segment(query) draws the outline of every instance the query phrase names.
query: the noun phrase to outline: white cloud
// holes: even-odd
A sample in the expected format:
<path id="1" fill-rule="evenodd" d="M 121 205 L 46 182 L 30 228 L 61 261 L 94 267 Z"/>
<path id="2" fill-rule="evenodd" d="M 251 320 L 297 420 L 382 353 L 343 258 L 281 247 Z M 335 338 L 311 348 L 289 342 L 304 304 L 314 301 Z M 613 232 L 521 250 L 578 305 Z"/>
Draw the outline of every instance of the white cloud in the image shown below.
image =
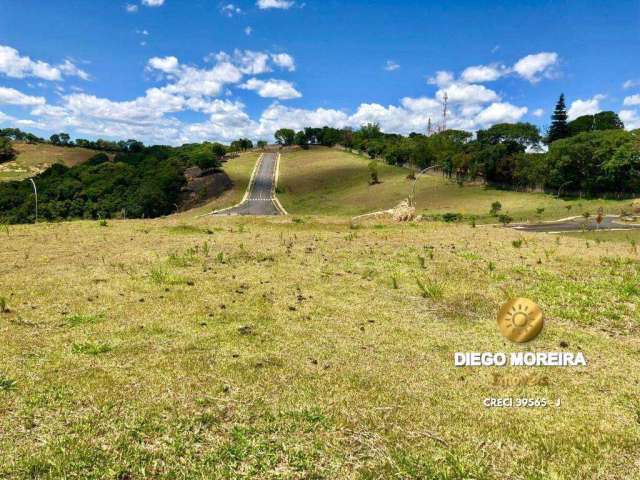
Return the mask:
<path id="1" fill-rule="evenodd" d="M 628 80 L 623 83 L 623 89 L 628 89 L 640 86 L 640 80 Z"/>
<path id="2" fill-rule="evenodd" d="M 601 110 L 600 105 L 600 101 L 604 99 L 605 95 L 599 94 L 589 99 L 583 100 L 580 99 L 573 101 L 568 111 L 568 119 L 573 120 L 581 116 L 586 115 L 591 115 L 597 113 Z"/>
<path id="3" fill-rule="evenodd" d="M 626 106 L 635 106 L 640 105 L 640 94 L 637 94 L 626 97 L 622 103 Z"/>
<path id="4" fill-rule="evenodd" d="M 54 66 L 39 60 L 35 61 L 27 56 L 23 56 L 15 49 L 8 46 L 0 45 L 0 72 L 10 77 L 15 78 L 35 77 L 50 81 L 58 81 L 62 80 L 63 75 L 70 76 L 76 76 L 87 81 L 90 77 L 86 72 L 80 69 L 68 59 L 60 65 Z"/>
<path id="5" fill-rule="evenodd" d="M 29 96 L 15 89 L 11 88 L 4 87 L 0 87 L 0 104 L 7 104 L 23 106 L 28 106 L 43 105 L 46 103 L 46 99 L 42 97 Z"/>
<path id="6" fill-rule="evenodd" d="M 220 7 L 220 12 L 224 15 L 231 18 L 235 15 L 238 15 L 242 13 L 242 9 L 239 7 L 231 3 L 230 3 Z"/>
<path id="7" fill-rule="evenodd" d="M 179 65 L 178 59 L 174 56 L 162 57 L 164 58 L 156 57 L 151 58 L 148 62 L 148 67 L 161 71 L 168 74 L 174 73 L 178 71 Z"/>
<path id="8" fill-rule="evenodd" d="M 460 80 L 471 83 L 478 83 L 495 81 L 508 72 L 508 71 L 504 65 L 482 65 L 467 67 L 463 72 Z"/>
<path id="9" fill-rule="evenodd" d="M 513 123 L 519 121 L 528 111 L 527 107 L 518 107 L 508 103 L 493 103 L 484 109 L 477 115 L 475 120 L 479 124 L 488 126 L 499 123 Z"/>
<path id="10" fill-rule="evenodd" d="M 544 109 L 540 108 L 538 108 L 532 112 L 532 115 L 539 118 L 543 116 L 544 114 Z"/>
<path id="11" fill-rule="evenodd" d="M 499 95 L 494 91 L 487 88 L 482 85 L 468 84 L 459 82 L 455 82 L 437 91 L 435 96 L 442 101 L 446 92 L 449 103 L 454 104 L 458 103 L 463 104 L 477 104 L 491 102 L 500 100 Z"/>
<path id="12" fill-rule="evenodd" d="M 125 8 L 128 13 L 136 13 L 138 10 L 138 6 L 134 4 L 126 4 Z"/>
<path id="13" fill-rule="evenodd" d="M 312 110 L 292 108 L 286 107 L 278 103 L 274 103 L 263 112 L 259 120 L 257 128 L 253 134 L 257 137 L 267 137 L 272 135 L 278 129 L 284 127 L 292 128 L 298 130 L 308 127 L 315 127 L 332 126 L 337 128 L 341 128 L 350 124 L 349 118 L 347 114 L 338 110 L 320 108 Z"/>
<path id="14" fill-rule="evenodd" d="M 79 68 L 72 62 L 68 59 L 66 59 L 65 62 L 58 67 L 63 74 L 69 76 L 74 76 L 78 77 L 83 80 L 90 80 L 90 75 L 85 71 Z"/>
<path id="15" fill-rule="evenodd" d="M 272 71 L 269 65 L 269 54 L 263 52 L 259 52 L 248 50 L 244 50 L 244 51 L 236 49 L 232 55 L 223 52 L 207 57 L 207 60 L 214 58 L 221 63 L 230 63 L 236 65 L 242 73 L 254 75 Z"/>
<path id="16" fill-rule="evenodd" d="M 386 63 L 385 68 L 383 68 L 387 71 L 394 71 L 400 68 L 400 65 L 395 62 L 396 61 L 391 60 L 387 60 Z"/>
<path id="17" fill-rule="evenodd" d="M 283 0 L 258 0 L 256 4 L 260 9 L 288 9 L 294 5 L 295 1 Z"/>
<path id="18" fill-rule="evenodd" d="M 631 130 L 640 129 L 640 116 L 636 110 L 621 110 L 618 115 L 625 125 L 626 130 Z"/>
<path id="19" fill-rule="evenodd" d="M 446 71 L 438 71 L 435 76 L 427 78 L 427 83 L 435 85 L 439 87 L 445 87 L 451 84 L 454 80 L 454 76 L 452 72 Z"/>
<path id="20" fill-rule="evenodd" d="M 0 111 L 0 123 L 10 122 L 11 121 L 15 120 L 14 118 Z"/>
<path id="21" fill-rule="evenodd" d="M 543 78 L 552 78 L 556 75 L 555 70 L 559 61 L 559 57 L 557 53 L 553 52 L 542 52 L 540 53 L 528 55 L 517 61 L 513 68 L 516 73 L 525 79 L 532 83 L 537 83 Z"/>
<path id="22" fill-rule="evenodd" d="M 21 56 L 17 50 L 11 47 L 0 45 L 0 72 L 12 78 L 24 78 L 30 76 L 36 77 L 51 81 L 61 80 L 62 76 L 61 71 L 45 62 L 32 60 L 27 56 Z"/>
<path id="23" fill-rule="evenodd" d="M 414 98 L 408 97 L 404 97 L 401 101 L 402 106 L 408 110 L 419 113 L 435 113 L 441 111 L 442 106 L 441 102 L 432 98 L 424 97 Z"/>
<path id="24" fill-rule="evenodd" d="M 252 34 L 252 30 L 253 31 L 251 26 L 246 26 L 244 30 L 245 35 L 249 36 Z"/>
<path id="25" fill-rule="evenodd" d="M 149 7 L 159 7 L 163 5 L 165 0 L 142 0 L 142 4 Z"/>
<path id="26" fill-rule="evenodd" d="M 256 91 L 261 97 L 270 98 L 276 98 L 282 100 L 298 98 L 302 97 L 301 93 L 295 89 L 291 83 L 283 80 L 270 79 L 265 81 L 254 78 L 251 78 L 240 87 L 244 89 Z"/>
<path id="27" fill-rule="evenodd" d="M 278 66 L 284 69 L 291 71 L 295 71 L 295 63 L 294 59 L 291 55 L 284 53 L 277 54 L 272 54 L 271 57 L 272 61 Z"/>

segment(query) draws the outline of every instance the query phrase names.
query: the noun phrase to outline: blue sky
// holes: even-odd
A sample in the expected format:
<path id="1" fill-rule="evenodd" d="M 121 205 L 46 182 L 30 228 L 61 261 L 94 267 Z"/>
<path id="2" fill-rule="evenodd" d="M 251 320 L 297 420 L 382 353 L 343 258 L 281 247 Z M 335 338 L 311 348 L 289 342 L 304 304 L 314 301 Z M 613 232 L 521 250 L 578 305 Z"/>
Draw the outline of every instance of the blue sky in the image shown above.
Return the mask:
<path id="1" fill-rule="evenodd" d="M 386 132 L 425 131 L 428 117 L 438 123 L 444 92 L 449 96 L 449 127 L 473 130 L 503 121 L 529 121 L 544 128 L 560 91 L 565 93 L 572 116 L 606 110 L 618 111 L 629 128 L 640 128 L 640 1 L 409 1 L 187 0 L 0 0 L 0 69 L 0 126 L 16 126 L 45 136 L 60 130 L 82 138 L 137 138 L 149 143 L 177 144 L 205 140 L 229 141 L 241 136 L 270 139 L 276 128 L 331 125 L 341 127 L 377 121 Z"/>

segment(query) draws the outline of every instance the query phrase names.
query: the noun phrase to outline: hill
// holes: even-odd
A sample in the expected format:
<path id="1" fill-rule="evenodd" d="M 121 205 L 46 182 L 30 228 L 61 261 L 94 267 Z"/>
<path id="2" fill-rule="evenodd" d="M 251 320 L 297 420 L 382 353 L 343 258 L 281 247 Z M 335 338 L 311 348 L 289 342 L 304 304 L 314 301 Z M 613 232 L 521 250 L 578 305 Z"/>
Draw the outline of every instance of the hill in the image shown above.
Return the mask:
<path id="1" fill-rule="evenodd" d="M 44 143 L 39 143 L 33 144 L 18 142 L 13 142 L 13 148 L 17 153 L 16 158 L 12 161 L 0 164 L 0 181 L 20 180 L 34 176 L 42 172 L 54 164 L 61 164 L 70 167 L 84 163 L 92 157 L 101 152 L 85 148 L 77 147 L 62 147 Z M 108 154 L 109 158 L 113 158 L 113 154 Z"/>
<path id="2" fill-rule="evenodd" d="M 427 222 L 405 225 L 381 223 L 352 230 L 346 218 L 242 218 L 206 217 L 187 221 L 184 215 L 154 220 L 90 221 L 10 226 L 1 231 L 0 294 L 3 298 L 0 316 L 0 432 L 0 478 L 130 478 L 237 477 L 258 478 L 559 478 L 627 479 L 640 453 L 637 388 L 640 378 L 638 347 L 640 261 L 627 241 L 587 242 L 582 238 L 521 234 L 509 229 Z M 577 368 L 454 367 L 455 351 L 529 351 L 582 351 L 590 366 Z M 522 295 L 537 300 L 544 312 L 547 325 L 536 342 L 524 347 L 506 342 L 496 329 L 495 314 L 505 298 Z M 544 408 L 484 408 L 485 397 L 545 398 L 551 404 Z M 494 383 L 534 375 L 548 379 L 539 385 L 509 386 Z"/>
<path id="3" fill-rule="evenodd" d="M 369 158 L 340 150 L 321 147 L 315 147 L 308 150 L 296 150 L 283 154 L 280 169 L 279 198 L 286 209 L 293 214 L 356 215 L 392 207 L 410 195 L 413 182 L 407 178 L 408 169 L 377 162 L 378 175 L 381 183 L 370 186 Z M 489 214 L 493 202 L 501 202 L 501 212 L 508 214 L 516 221 L 555 219 L 589 212 L 594 215 L 601 206 L 606 212 L 619 214 L 621 210 L 630 210 L 630 200 L 577 199 L 573 200 L 557 199 L 554 195 L 495 189 L 476 184 L 462 186 L 437 174 L 420 177 L 416 190 L 416 206 L 420 213 L 431 214 L 460 213 L 468 217 L 473 216 L 480 222 L 496 222 L 496 217 Z"/>

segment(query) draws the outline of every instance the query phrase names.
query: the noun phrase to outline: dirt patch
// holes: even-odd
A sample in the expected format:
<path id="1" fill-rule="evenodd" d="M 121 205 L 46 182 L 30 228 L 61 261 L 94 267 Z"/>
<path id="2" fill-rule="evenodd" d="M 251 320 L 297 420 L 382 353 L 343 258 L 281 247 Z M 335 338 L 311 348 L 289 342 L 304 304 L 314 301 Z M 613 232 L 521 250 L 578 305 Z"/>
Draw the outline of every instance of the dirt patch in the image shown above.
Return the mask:
<path id="1" fill-rule="evenodd" d="M 218 197 L 233 186 L 233 183 L 228 175 L 224 171 L 204 170 L 194 167 L 184 172 L 187 179 L 187 184 L 183 189 L 180 196 L 180 206 L 179 211 L 183 211 L 188 210 L 206 203 L 210 200 Z"/>

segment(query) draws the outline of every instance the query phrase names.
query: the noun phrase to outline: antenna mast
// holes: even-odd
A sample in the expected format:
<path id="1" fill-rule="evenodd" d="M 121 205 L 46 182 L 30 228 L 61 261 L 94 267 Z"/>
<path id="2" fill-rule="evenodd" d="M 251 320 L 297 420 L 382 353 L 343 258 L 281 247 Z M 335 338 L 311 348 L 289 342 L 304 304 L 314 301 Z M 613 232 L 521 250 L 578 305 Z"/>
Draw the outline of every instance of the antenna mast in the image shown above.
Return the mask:
<path id="1" fill-rule="evenodd" d="M 431 136 L 433 132 L 432 126 L 431 117 L 428 118 L 427 129 L 427 136 Z"/>
<path id="2" fill-rule="evenodd" d="M 441 129 L 442 127 L 442 132 L 446 131 L 447 127 L 447 115 L 448 99 L 448 95 L 446 91 L 445 92 L 443 98 L 443 113 L 442 124 Z"/>

